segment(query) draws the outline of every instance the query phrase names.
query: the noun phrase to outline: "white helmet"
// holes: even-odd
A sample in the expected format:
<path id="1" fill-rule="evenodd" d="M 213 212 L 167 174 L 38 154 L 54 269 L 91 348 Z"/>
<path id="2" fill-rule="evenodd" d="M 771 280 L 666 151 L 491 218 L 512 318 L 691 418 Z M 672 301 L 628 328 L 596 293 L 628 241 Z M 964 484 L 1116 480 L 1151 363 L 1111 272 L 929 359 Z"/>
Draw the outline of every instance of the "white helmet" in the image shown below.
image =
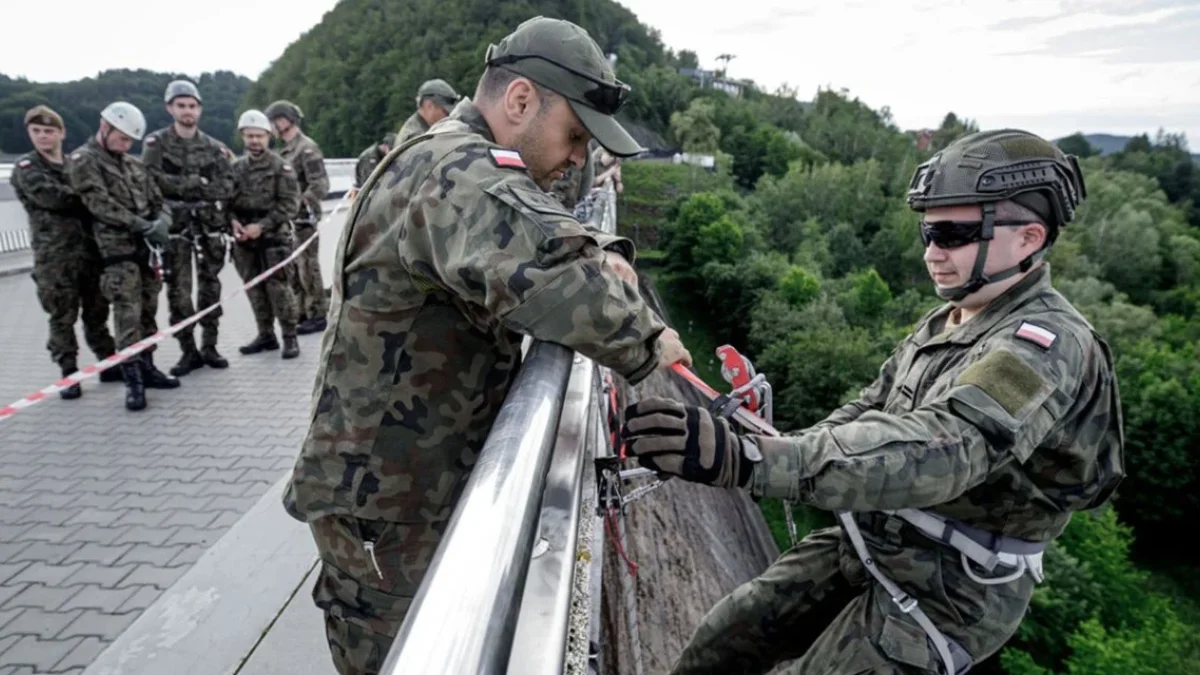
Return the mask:
<path id="1" fill-rule="evenodd" d="M 136 140 L 141 140 L 144 134 L 146 123 L 144 115 L 137 107 L 130 103 L 121 101 L 110 103 L 101 113 L 101 119 L 107 122 L 118 130 Z"/>
<path id="2" fill-rule="evenodd" d="M 239 118 L 237 129 L 240 131 L 245 128 L 255 128 L 270 132 L 271 130 L 270 122 L 264 113 L 255 109 L 244 111 Z"/>

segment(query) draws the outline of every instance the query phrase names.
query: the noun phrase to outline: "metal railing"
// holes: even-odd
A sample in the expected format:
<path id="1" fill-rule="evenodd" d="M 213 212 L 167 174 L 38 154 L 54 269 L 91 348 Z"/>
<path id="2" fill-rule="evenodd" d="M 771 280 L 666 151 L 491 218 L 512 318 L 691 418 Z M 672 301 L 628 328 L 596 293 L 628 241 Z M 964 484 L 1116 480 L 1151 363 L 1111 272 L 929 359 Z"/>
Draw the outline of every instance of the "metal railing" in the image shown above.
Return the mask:
<path id="1" fill-rule="evenodd" d="M 595 636 L 599 581 L 603 537 L 597 534 L 594 456 L 608 453 L 602 383 L 609 370 L 562 346 L 526 338 L 527 354 L 518 377 L 500 411 L 423 582 L 382 667 L 381 675 L 420 673 L 455 675 L 560 675 L 566 671 L 585 672 L 589 638 Z M 615 195 L 610 185 L 602 185 L 588 199 L 588 223 L 606 232 L 616 232 Z"/>

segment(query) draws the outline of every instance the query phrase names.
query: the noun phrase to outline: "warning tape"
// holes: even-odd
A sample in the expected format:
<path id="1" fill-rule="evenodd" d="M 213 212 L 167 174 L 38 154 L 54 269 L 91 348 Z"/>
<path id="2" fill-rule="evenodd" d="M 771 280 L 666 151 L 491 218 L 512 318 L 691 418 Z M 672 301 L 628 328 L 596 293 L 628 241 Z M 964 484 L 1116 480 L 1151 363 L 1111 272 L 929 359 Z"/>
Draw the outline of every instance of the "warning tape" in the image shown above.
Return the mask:
<path id="1" fill-rule="evenodd" d="M 339 212 L 349 201 L 347 194 L 335 206 L 314 228 L 314 233 L 281 262 L 269 268 L 211 305 L 185 319 L 131 345 L 100 361 L 79 370 L 38 391 L 0 409 L 0 422 L 11 417 L 21 410 L 31 407 L 60 391 L 90 378 L 111 367 L 119 364 L 157 344 L 188 326 L 192 325 L 224 303 L 260 283 L 298 257 L 319 235 L 320 226 Z"/>

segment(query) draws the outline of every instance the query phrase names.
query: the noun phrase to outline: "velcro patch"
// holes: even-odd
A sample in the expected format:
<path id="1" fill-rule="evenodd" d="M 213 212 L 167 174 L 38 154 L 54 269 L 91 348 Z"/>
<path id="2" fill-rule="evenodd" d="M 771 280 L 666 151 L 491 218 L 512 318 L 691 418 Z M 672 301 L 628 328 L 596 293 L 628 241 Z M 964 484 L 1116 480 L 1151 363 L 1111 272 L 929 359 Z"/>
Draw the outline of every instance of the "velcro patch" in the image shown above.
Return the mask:
<path id="1" fill-rule="evenodd" d="M 982 359 L 969 366 L 958 378 L 956 384 L 977 386 L 989 395 L 1011 415 L 1015 416 L 1039 395 L 1046 383 L 1043 377 L 1022 359 L 1011 352 L 1003 349 L 991 351 Z"/>
<path id="2" fill-rule="evenodd" d="M 80 152 L 76 152 L 69 156 L 73 160 L 78 160 L 82 157 L 82 153 Z"/>
<path id="3" fill-rule="evenodd" d="M 152 145 L 156 143 L 158 139 L 156 135 L 152 135 L 147 137 L 144 142 L 148 145 Z"/>
<path id="4" fill-rule="evenodd" d="M 1023 322 L 1017 330 L 1016 335 L 1021 338 L 1034 343 L 1046 349 L 1050 348 L 1057 338 L 1056 334 L 1040 326 L 1027 322 Z"/>
<path id="5" fill-rule="evenodd" d="M 27 168 L 32 165 L 31 160 L 27 159 L 23 159 L 18 163 L 18 167 L 22 169 Z"/>
<path id="6" fill-rule="evenodd" d="M 489 150 L 489 155 L 496 166 L 509 168 L 526 169 L 526 165 L 517 151 L 493 148 Z"/>
<path id="7" fill-rule="evenodd" d="M 291 166 L 287 164 L 283 164 L 283 171 L 289 173 L 291 173 L 293 170 Z"/>

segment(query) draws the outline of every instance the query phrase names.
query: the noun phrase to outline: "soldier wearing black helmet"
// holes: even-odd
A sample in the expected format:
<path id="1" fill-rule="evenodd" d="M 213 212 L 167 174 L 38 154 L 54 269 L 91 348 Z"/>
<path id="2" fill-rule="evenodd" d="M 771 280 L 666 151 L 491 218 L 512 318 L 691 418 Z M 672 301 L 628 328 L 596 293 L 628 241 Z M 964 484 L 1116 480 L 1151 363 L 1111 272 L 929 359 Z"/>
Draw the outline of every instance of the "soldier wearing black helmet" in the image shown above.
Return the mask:
<path id="1" fill-rule="evenodd" d="M 171 211 L 173 223 L 165 261 L 165 276 L 170 323 L 174 324 L 219 301 L 221 296 L 220 272 L 225 262 L 229 230 L 226 206 L 233 189 L 233 173 L 222 144 L 198 128 L 203 106 L 200 93 L 194 84 L 184 79 L 169 82 L 164 94 L 165 107 L 174 120 L 172 124 L 147 136 L 144 142 L 141 159 L 158 184 Z M 219 320 L 223 309 L 219 306 L 199 320 L 202 331 L 202 344 L 198 350 L 194 335 L 194 323 L 176 334 L 182 353 L 180 360 L 170 369 L 171 375 L 182 376 L 204 366 L 220 369 L 228 368 L 228 362 L 217 350 Z M 193 302 L 193 265 L 195 270 L 197 293 Z"/>
<path id="2" fill-rule="evenodd" d="M 450 84 L 441 79 L 432 79 L 425 82 L 420 86 L 416 97 L 417 109 L 403 124 L 397 133 L 395 145 L 403 144 L 407 140 L 423 133 L 438 121 L 449 115 L 461 98 Z"/>
<path id="3" fill-rule="evenodd" d="M 885 363 L 877 380 L 823 421 L 790 437 L 735 433 L 724 418 L 670 400 L 648 397 L 627 409 L 624 439 L 644 467 L 723 488 L 743 487 L 754 496 L 795 500 L 836 513 L 841 526 L 817 530 L 786 552 L 764 574 L 734 590 L 706 615 L 670 673 L 768 673 L 776 664 L 790 662 L 785 673 L 962 673 L 995 653 L 1016 633 L 1042 574 L 1042 551 L 1065 529 L 1073 513 L 1106 503 L 1124 476 L 1121 408 L 1110 350 L 1085 319 L 1052 285 L 1044 255 L 1087 194 L 1078 161 L 1047 141 L 1026 132 L 1006 129 L 972 134 L 953 143 L 917 169 L 908 192 L 909 206 L 923 214 L 921 233 L 928 271 L 946 304 L 928 313 Z"/>
<path id="4" fill-rule="evenodd" d="M 329 191 L 330 183 L 325 167 L 323 154 L 315 141 L 301 131 L 303 114 L 299 106 L 287 100 L 277 100 L 269 105 L 264 112 L 274 129 L 275 135 L 285 143 L 278 153 L 282 158 L 291 163 L 302 193 L 300 209 L 293 221 L 297 247 L 313 236 L 322 216 L 321 202 Z M 297 329 L 298 335 L 325 331 L 328 306 L 320 265 L 319 239 L 312 242 L 297 259 L 293 284 L 301 319 Z"/>

